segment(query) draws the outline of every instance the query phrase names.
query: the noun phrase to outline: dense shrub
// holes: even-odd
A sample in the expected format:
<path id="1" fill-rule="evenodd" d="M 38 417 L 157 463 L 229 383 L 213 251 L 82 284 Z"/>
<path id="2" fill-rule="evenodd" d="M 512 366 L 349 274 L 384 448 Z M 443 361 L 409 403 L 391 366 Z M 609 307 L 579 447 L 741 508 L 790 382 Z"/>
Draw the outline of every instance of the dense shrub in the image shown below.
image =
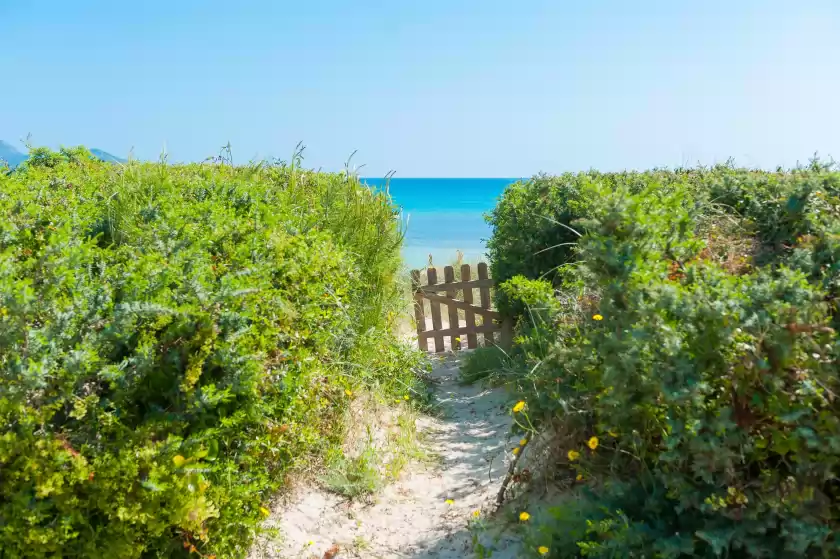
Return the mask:
<path id="1" fill-rule="evenodd" d="M 515 387 L 532 424 L 563 423 L 561 470 L 569 469 L 578 498 L 565 498 L 531 534 L 533 549 L 544 544 L 552 557 L 822 557 L 840 554 L 840 491 L 837 480 L 840 463 L 840 381 L 838 377 L 835 291 L 839 276 L 840 221 L 839 174 L 818 164 L 791 172 L 763 173 L 725 167 L 673 175 L 672 180 L 654 180 L 663 173 L 649 174 L 650 183 L 640 188 L 592 178 L 579 194 L 588 201 L 584 216 L 569 225 L 581 233 L 571 252 L 575 264 L 562 266 L 554 299 L 547 302 L 541 280 L 520 278 L 502 288 L 526 308 L 540 307 L 520 320 L 519 353 L 523 362 Z M 739 235 L 714 233 L 733 224 L 755 241 L 749 254 Z M 515 233 L 507 226 L 494 235 Z"/>
<path id="2" fill-rule="evenodd" d="M 702 182 L 710 173 L 703 169 L 685 169 L 672 172 L 666 171 L 603 173 L 596 171 L 563 174 L 558 176 L 538 175 L 529 180 L 509 185 L 497 205 L 485 218 L 494 230 L 487 244 L 493 277 L 503 282 L 520 275 L 530 279 L 544 279 L 556 285 L 561 285 L 563 265 L 575 261 L 574 246 L 581 233 L 573 225 L 577 220 L 588 216 L 592 202 L 587 189 L 594 183 L 608 189 L 625 188 L 632 193 L 637 193 L 651 184 L 657 184 L 665 191 L 687 181 L 694 183 Z M 519 315 L 523 309 L 522 305 L 510 306 L 513 302 L 504 291 L 498 291 L 496 304 L 504 311 Z"/>
<path id="3" fill-rule="evenodd" d="M 341 436 L 336 420 L 347 401 L 344 390 L 364 384 L 404 394 L 417 358 L 397 343 L 390 332 L 401 308 L 398 283 L 400 231 L 391 202 L 345 175 L 308 172 L 286 164 L 234 167 L 218 163 L 188 165 L 142 164 L 112 165 L 96 161 L 82 148 L 54 153 L 39 149 L 19 171 L 0 175 L 0 425 L 0 557 L 242 557 L 272 495 L 290 467 L 332 444 Z"/>

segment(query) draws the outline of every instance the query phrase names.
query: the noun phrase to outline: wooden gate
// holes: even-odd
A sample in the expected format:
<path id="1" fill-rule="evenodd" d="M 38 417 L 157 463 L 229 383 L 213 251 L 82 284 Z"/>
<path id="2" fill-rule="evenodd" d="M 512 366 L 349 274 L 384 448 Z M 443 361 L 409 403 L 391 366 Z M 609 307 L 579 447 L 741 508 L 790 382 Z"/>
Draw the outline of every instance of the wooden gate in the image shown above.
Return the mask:
<path id="1" fill-rule="evenodd" d="M 499 345 L 509 348 L 512 338 L 512 328 L 509 320 L 503 320 L 499 313 L 491 309 L 490 289 L 495 287 L 494 281 L 488 277 L 487 263 L 479 263 L 477 267 L 478 280 L 471 280 L 471 269 L 469 264 L 462 265 L 460 279 L 456 282 L 453 266 L 444 267 L 444 283 L 438 283 L 437 269 L 433 267 L 426 268 L 426 284 L 422 285 L 421 270 L 412 270 L 411 274 L 413 286 L 415 315 L 419 349 L 429 352 L 428 339 L 434 340 L 434 352 L 444 352 L 448 347 L 453 350 L 479 347 L 479 333 L 483 339 L 483 345 Z M 431 329 L 427 323 L 426 310 L 427 300 L 431 317 Z M 447 306 L 446 326 L 441 311 L 441 305 Z M 474 292 L 477 288 L 479 295 L 479 306 L 474 305 Z"/>

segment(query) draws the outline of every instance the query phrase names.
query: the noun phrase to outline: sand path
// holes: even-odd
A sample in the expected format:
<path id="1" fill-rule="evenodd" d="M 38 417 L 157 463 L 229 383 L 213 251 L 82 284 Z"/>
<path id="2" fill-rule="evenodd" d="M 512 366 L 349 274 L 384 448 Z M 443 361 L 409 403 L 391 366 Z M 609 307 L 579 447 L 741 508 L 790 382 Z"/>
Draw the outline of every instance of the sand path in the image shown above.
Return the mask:
<path id="1" fill-rule="evenodd" d="M 504 451 L 513 444 L 507 440 L 510 426 L 509 404 L 502 390 L 486 390 L 479 386 L 462 386 L 458 384 L 459 358 L 452 355 L 441 361 L 432 373 L 436 401 L 442 412 L 438 417 L 422 416 L 416 422 L 429 451 L 441 458 L 433 463 L 411 463 L 398 479 L 387 487 L 369 503 L 351 502 L 340 496 L 313 487 L 301 488 L 276 505 L 268 524 L 280 528 L 281 540 L 258 542 L 251 555 L 251 559 L 348 558 L 361 557 L 375 559 L 398 558 L 463 558 L 472 556 L 471 534 L 466 526 L 477 509 L 485 516 L 492 511 L 495 495 L 507 470 L 509 454 Z M 516 542 L 504 539 L 494 545 L 493 558 L 508 559 L 516 556 Z"/>

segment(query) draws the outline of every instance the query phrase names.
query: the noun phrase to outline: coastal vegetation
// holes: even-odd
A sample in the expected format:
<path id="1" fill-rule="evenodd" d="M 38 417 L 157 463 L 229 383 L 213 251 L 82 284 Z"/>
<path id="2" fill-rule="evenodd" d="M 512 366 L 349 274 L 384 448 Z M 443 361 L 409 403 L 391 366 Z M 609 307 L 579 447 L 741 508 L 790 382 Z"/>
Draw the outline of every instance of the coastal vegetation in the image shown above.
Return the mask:
<path id="1" fill-rule="evenodd" d="M 840 412 L 838 366 L 838 296 L 840 292 L 840 174 L 834 164 L 815 160 L 805 167 L 767 172 L 724 165 L 667 171 L 543 175 L 510 186 L 488 219 L 494 230 L 489 246 L 493 276 L 503 283 L 497 293 L 499 307 L 518 318 L 516 346 L 492 372 L 486 352 L 477 354 L 465 368 L 474 377 L 487 376 L 511 389 L 518 404 L 511 411 L 522 434 L 551 436 L 552 474 L 569 488 L 543 515 L 527 522 L 527 546 L 535 557 L 826 557 L 840 554 Z"/>
<path id="2" fill-rule="evenodd" d="M 352 173 L 321 173 L 301 169 L 299 153 L 291 161 L 234 166 L 222 158 L 200 164 L 104 163 L 82 147 L 55 152 L 36 148 L 17 170 L 0 172 L 0 463 L 0 557 L 244 557 L 260 522 L 269 514 L 269 500 L 296 467 L 326 455 L 340 463 L 343 418 L 357 394 L 366 393 L 408 405 L 417 392 L 419 356 L 396 339 L 394 327 L 405 311 L 400 254 L 402 235 L 396 209 L 387 195 L 366 189 Z"/>
<path id="3" fill-rule="evenodd" d="M 400 254 L 403 238 L 399 213 L 386 191 L 368 189 L 352 172 L 324 173 L 303 169 L 299 152 L 289 161 L 234 166 L 224 156 L 198 164 L 105 162 L 82 147 L 55 151 L 35 148 L 17 169 L 0 171 L 0 499 L 0 557 L 244 557 L 271 510 L 272 497 L 306 468 L 326 490 L 349 499 L 367 498 L 412 461 L 433 460 L 415 441 L 415 420 L 424 400 L 423 358 L 398 339 L 412 301 Z M 464 358 L 462 382 L 486 381 L 509 390 L 516 445 L 510 451 L 512 485 L 538 474 L 515 469 L 519 460 L 542 448 L 544 473 L 565 489 L 544 512 L 535 506 L 514 513 L 526 557 L 825 557 L 840 554 L 840 411 L 837 361 L 840 283 L 840 170 L 816 159 L 805 167 L 764 171 L 730 166 L 637 172 L 542 175 L 510 185 L 487 218 L 494 231 L 488 245 L 497 308 L 517 323 L 513 348 L 482 347 Z M 476 508 L 468 520 L 471 527 L 484 526 L 491 518 Z M 389 429 L 377 429 L 378 417 L 390 417 Z"/>

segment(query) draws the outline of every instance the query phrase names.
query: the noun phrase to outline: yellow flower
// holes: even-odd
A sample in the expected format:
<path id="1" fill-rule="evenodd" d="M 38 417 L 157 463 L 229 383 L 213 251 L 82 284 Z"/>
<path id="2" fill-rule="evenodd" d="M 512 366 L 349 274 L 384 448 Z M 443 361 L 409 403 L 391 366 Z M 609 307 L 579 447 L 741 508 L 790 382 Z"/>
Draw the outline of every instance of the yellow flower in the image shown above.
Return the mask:
<path id="1" fill-rule="evenodd" d="M 476 510 L 472 513 L 473 517 L 478 518 L 480 515 L 480 510 Z"/>
<path id="2" fill-rule="evenodd" d="M 348 397 L 352 397 L 352 391 L 346 388 L 345 393 Z"/>
<path id="3" fill-rule="evenodd" d="M 405 395 L 404 398 L 404 400 L 408 401 L 410 399 L 409 395 Z"/>
<path id="4" fill-rule="evenodd" d="M 574 450 L 569 450 L 567 454 L 568 458 L 570 461 L 574 461 L 578 459 L 580 457 L 580 453 Z"/>
<path id="5" fill-rule="evenodd" d="M 270 511 L 266 507 L 262 507 L 262 505 L 259 509 L 260 513 L 264 516 L 267 517 L 270 515 Z"/>
<path id="6" fill-rule="evenodd" d="M 527 440 L 524 438 L 520 440 L 520 445 L 523 446 L 527 444 Z"/>
<path id="7" fill-rule="evenodd" d="M 530 514 L 527 512 L 523 512 L 525 511 L 521 512 L 519 516 L 519 520 L 524 522 L 529 520 L 530 518 Z"/>
<path id="8" fill-rule="evenodd" d="M 521 412 L 523 410 L 525 406 L 525 402 L 523 401 L 519 401 L 513 406 L 512 411 L 515 413 Z"/>
<path id="9" fill-rule="evenodd" d="M 539 546 L 537 549 L 540 555 L 547 555 L 549 552 L 550 551 L 548 547 L 544 546 Z"/>
<path id="10" fill-rule="evenodd" d="M 597 437 L 593 436 L 588 440 L 587 444 L 590 449 L 593 450 L 597 449 L 598 445 L 599 445 L 599 441 Z"/>
<path id="11" fill-rule="evenodd" d="M 583 480 L 583 476 L 582 474 L 578 474 L 576 477 L 576 481 L 580 482 L 581 481 Z"/>
<path id="12" fill-rule="evenodd" d="M 599 321 L 603 320 L 603 316 L 599 314 L 596 314 L 592 316 L 593 320 L 598 321 Z"/>
<path id="13" fill-rule="evenodd" d="M 446 499 L 445 502 L 445 504 L 449 505 L 453 505 L 454 504 L 454 500 L 450 499 Z"/>
<path id="14" fill-rule="evenodd" d="M 456 337 L 452 340 L 455 342 L 459 343 L 460 341 L 460 337 Z"/>
<path id="15" fill-rule="evenodd" d="M 519 447 L 515 447 L 512 451 L 513 454 L 517 456 L 520 451 L 520 449 Z"/>
<path id="16" fill-rule="evenodd" d="M 172 460 L 174 465 L 177 467 L 181 467 L 186 461 L 184 457 L 180 455 L 175 455 Z"/>
<path id="17" fill-rule="evenodd" d="M 314 545 L 314 541 L 310 540 L 309 540 L 306 545 L 309 546 L 310 546 Z"/>

